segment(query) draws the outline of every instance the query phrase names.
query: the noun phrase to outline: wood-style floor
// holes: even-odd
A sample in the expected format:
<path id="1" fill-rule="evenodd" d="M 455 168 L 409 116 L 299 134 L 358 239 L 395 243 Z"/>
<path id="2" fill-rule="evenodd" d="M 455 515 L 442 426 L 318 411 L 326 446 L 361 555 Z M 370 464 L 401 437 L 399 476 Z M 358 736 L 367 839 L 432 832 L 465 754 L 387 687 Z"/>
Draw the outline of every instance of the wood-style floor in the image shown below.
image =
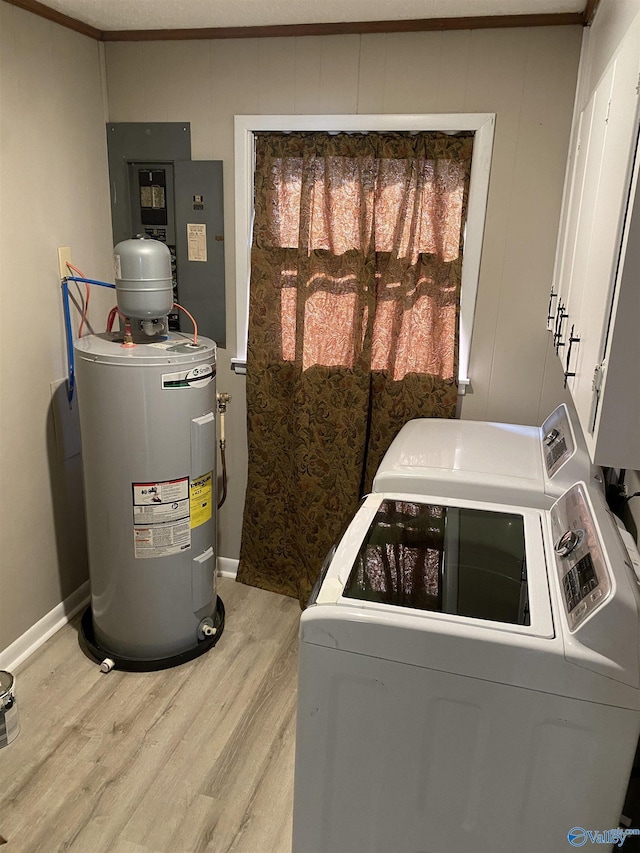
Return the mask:
<path id="1" fill-rule="evenodd" d="M 226 628 L 216 647 L 199 659 L 170 670 L 150 673 L 101 672 L 78 648 L 78 618 L 55 635 L 15 672 L 21 732 L 12 744 L 0 750 L 0 847 L 8 853 L 75 851 L 79 853 L 127 853 L 213 851 L 217 853 L 290 853 L 299 607 L 297 601 L 221 579 L 218 587 L 226 609 Z"/>

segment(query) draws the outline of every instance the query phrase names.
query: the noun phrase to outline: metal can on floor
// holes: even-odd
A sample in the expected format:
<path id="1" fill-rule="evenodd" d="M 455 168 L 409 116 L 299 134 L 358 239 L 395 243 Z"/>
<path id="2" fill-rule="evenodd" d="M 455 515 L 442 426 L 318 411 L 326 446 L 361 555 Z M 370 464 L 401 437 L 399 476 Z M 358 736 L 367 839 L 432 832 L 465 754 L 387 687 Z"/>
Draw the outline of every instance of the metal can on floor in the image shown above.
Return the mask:
<path id="1" fill-rule="evenodd" d="M 20 730 L 17 704 L 15 694 L 15 680 L 12 674 L 6 671 L 0 671 L 0 748 L 7 746 L 16 738 Z"/>

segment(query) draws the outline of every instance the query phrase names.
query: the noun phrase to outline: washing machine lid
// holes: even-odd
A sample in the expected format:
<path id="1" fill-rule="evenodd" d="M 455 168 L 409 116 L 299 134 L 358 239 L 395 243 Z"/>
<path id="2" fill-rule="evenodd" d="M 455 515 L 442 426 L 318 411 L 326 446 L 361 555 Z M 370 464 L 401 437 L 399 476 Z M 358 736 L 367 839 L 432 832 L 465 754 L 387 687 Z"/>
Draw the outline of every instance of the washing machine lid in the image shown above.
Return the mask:
<path id="1" fill-rule="evenodd" d="M 599 469 L 592 464 L 575 410 L 562 403 L 548 416 L 540 427 L 524 426 L 504 423 L 438 419 L 416 419 L 406 424 L 392 442 L 374 478 L 373 492 L 408 491 L 425 494 L 435 493 L 476 499 L 520 503 L 547 508 L 576 482 L 583 480 L 595 488 L 603 489 Z"/>
<path id="2" fill-rule="evenodd" d="M 409 492 L 417 494 L 440 494 L 453 497 L 457 495 L 479 500 L 500 500 L 506 502 L 517 502 L 522 494 L 540 495 L 540 506 L 549 505 L 544 499 L 544 481 L 539 428 L 491 422 L 437 419 L 416 419 L 407 423 L 392 442 L 376 473 L 373 484 L 373 492 Z"/>
<path id="3" fill-rule="evenodd" d="M 406 614 L 427 619 L 474 626 L 479 631 L 494 630 L 543 637 L 554 636 L 540 511 L 521 507 L 447 498 L 383 493 L 368 495 L 339 544 L 327 569 L 315 601 L 365 609 L 375 618 L 396 620 Z"/>

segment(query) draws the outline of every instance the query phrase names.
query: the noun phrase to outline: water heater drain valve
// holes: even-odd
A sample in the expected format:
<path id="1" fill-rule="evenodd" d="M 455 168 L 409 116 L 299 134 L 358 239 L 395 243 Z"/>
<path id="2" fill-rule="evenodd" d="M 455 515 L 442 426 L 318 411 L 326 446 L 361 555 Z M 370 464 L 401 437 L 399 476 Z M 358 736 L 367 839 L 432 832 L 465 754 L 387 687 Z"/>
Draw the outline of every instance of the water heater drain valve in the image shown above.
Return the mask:
<path id="1" fill-rule="evenodd" d="M 203 619 L 198 628 L 198 638 L 200 641 L 213 636 L 217 633 L 217 629 L 214 626 L 212 617 L 208 617 Z"/>

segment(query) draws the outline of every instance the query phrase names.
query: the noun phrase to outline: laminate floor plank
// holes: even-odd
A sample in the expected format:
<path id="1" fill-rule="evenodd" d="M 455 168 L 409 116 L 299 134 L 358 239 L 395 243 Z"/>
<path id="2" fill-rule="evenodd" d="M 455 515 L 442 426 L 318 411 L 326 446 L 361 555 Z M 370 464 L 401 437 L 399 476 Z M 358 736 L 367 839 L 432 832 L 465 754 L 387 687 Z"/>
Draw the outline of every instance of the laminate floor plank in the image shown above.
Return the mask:
<path id="1" fill-rule="evenodd" d="M 294 600 L 220 578 L 219 591 L 226 608 L 226 628 L 216 647 L 202 657 L 176 668 L 152 673 L 101 672 L 78 647 L 78 619 L 58 632 L 17 671 L 16 684 L 21 733 L 10 746 L 0 750 L 0 835 L 7 840 L 2 853 L 73 851 L 79 853 L 187 853 L 202 851 L 245 853 L 290 853 L 299 605 Z"/>
<path id="2" fill-rule="evenodd" d="M 295 716 L 295 687 L 297 660 L 297 630 L 294 625 L 288 641 L 282 648 L 251 702 L 240 716 L 236 730 L 228 740 L 223 753 L 210 771 L 202 794 L 210 803 L 225 804 L 222 808 L 202 809 L 199 813 L 199 826 L 194 827 L 192 813 L 187 815 L 168 849 L 175 850 L 182 836 L 191 832 L 193 849 L 199 851 L 255 851 L 288 850 L 290 834 L 283 843 L 283 827 L 290 826 L 292 795 L 292 779 L 283 776 L 283 772 L 293 773 Z"/>
<path id="3" fill-rule="evenodd" d="M 278 655 L 280 645 L 271 641 L 257 647 L 250 645 L 245 649 L 240 649 L 227 669 L 226 677 L 218 681 L 218 688 L 207 701 L 191 705 L 198 713 L 191 726 L 186 730 L 182 739 L 171 753 L 167 749 L 168 761 L 162 772 L 162 784 L 150 787 L 136 812 L 128 824 L 124 833 L 126 838 L 138 843 L 151 839 L 160 851 L 167 842 L 167 831 L 178 827 L 162 826 L 162 821 L 175 790 L 181 790 L 192 797 L 205 791 L 213 769 L 225 763 L 230 743 L 235 743 L 248 709 L 255 706 L 254 695 L 271 672 L 270 662 Z M 269 709 L 263 709 L 263 732 L 269 732 L 267 739 L 272 738 Z M 252 765 L 258 758 L 259 744 L 254 755 L 245 762 Z M 189 693 L 185 689 L 180 698 L 190 704 Z M 291 691 L 290 701 L 295 702 L 295 682 Z M 171 814 L 171 824 L 183 815 Z M 229 792 L 228 797 L 235 809 L 236 801 Z M 293 631 L 297 636 L 297 628 L 294 624 Z"/>

